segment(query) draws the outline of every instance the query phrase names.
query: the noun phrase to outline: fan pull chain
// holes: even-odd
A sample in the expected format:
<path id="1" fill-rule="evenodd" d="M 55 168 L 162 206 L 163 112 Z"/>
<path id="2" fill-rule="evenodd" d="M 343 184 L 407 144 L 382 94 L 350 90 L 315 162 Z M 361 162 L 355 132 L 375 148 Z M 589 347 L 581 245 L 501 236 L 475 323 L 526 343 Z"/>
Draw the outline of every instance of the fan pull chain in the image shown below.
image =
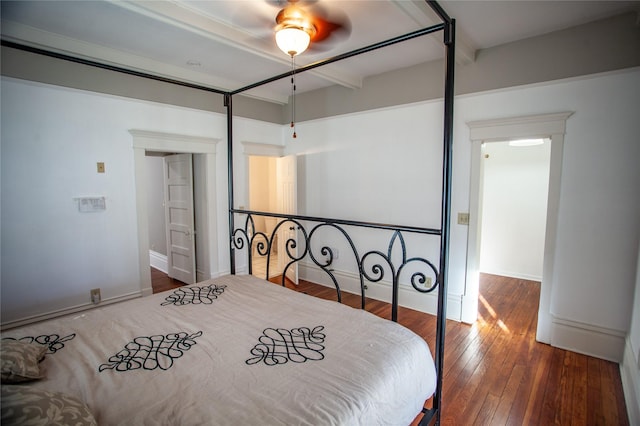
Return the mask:
<path id="1" fill-rule="evenodd" d="M 296 130 L 295 125 L 295 113 L 296 109 L 295 104 L 295 93 L 296 89 L 295 80 L 295 56 L 291 55 L 292 72 L 291 81 L 292 87 L 291 96 L 292 100 L 291 113 L 291 122 L 290 127 L 293 128 L 293 133 L 292 137 L 297 138 Z"/>

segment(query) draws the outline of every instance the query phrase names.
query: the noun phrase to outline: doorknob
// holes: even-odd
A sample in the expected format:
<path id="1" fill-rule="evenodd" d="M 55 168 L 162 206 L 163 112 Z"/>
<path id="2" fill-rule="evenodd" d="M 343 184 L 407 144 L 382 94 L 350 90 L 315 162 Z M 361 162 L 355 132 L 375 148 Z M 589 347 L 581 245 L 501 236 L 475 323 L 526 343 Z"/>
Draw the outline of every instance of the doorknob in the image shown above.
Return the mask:
<path id="1" fill-rule="evenodd" d="M 290 231 L 292 231 L 296 229 L 292 226 L 290 227 L 289 228 Z"/>

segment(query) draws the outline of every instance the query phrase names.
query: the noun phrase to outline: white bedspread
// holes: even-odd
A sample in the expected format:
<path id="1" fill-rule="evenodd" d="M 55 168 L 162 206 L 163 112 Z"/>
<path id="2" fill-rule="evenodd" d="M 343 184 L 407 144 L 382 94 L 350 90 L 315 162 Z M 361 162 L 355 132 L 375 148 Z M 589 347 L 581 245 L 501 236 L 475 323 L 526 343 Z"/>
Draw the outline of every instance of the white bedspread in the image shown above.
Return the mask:
<path id="1" fill-rule="evenodd" d="M 86 402 L 100 425 L 194 425 L 201 424 L 224 425 L 405 425 L 411 422 L 435 389 L 435 371 L 430 351 L 423 339 L 404 327 L 364 311 L 301 294 L 250 276 L 228 276 L 185 287 L 176 293 L 166 292 L 4 332 L 1 336 L 17 338 L 58 335 L 61 340 L 45 358 L 46 378 L 28 385 L 73 395 Z M 287 343 L 272 344 L 274 337 Z"/>

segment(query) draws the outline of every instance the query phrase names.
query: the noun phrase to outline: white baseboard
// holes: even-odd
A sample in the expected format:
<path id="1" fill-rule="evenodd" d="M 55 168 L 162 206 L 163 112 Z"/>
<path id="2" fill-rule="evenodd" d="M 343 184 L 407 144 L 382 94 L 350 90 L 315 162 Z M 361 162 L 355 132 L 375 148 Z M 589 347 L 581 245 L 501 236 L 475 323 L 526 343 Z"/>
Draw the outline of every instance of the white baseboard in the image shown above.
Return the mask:
<path id="1" fill-rule="evenodd" d="M 487 270 L 483 269 L 479 272 L 488 274 L 501 276 L 508 277 L 525 280 L 541 282 L 542 280 L 542 276 L 535 275 L 503 270 Z"/>
<path id="2" fill-rule="evenodd" d="M 229 275 L 231 274 L 230 269 L 225 269 L 215 273 L 211 273 L 210 279 L 217 278 L 223 276 Z"/>
<path id="3" fill-rule="evenodd" d="M 5 323 L 2 324 L 2 330 L 5 330 L 50 319 L 84 311 L 91 309 L 140 297 L 142 296 L 141 292 L 134 292 L 118 296 L 104 299 L 98 304 L 87 303 L 67 308 L 61 309 L 16 320 Z"/>
<path id="4" fill-rule="evenodd" d="M 437 313 L 437 292 L 427 293 L 419 293 L 410 286 L 403 286 L 401 285 L 398 292 L 398 305 L 434 315 Z M 320 268 L 314 265 L 302 262 L 299 266 L 299 274 L 300 278 L 311 282 L 329 287 L 334 288 L 334 284 L 325 272 Z M 360 295 L 361 293 L 359 276 L 354 273 L 343 271 L 334 270 L 333 272 L 340 286 L 340 291 Z M 390 303 L 392 298 L 392 283 L 383 281 L 376 283 L 370 283 L 365 281 L 366 288 L 366 296 L 370 298 Z M 447 300 L 447 318 L 458 321 L 461 319 L 462 299 L 461 295 L 448 295 Z"/>
<path id="5" fill-rule="evenodd" d="M 150 266 L 163 272 L 168 274 L 168 263 L 167 256 L 157 252 L 150 250 L 149 249 Z"/>
<path id="6" fill-rule="evenodd" d="M 627 410 L 630 425 L 640 425 L 640 360 L 636 360 L 636 356 L 630 338 L 626 339 L 625 351 L 623 361 L 620 365 L 620 372 Z"/>
<path id="7" fill-rule="evenodd" d="M 579 322 L 558 317 L 552 315 L 551 334 L 551 345 L 555 347 L 611 361 L 618 363 L 622 362 L 625 347 L 626 333 L 618 330 L 609 329 Z"/>
<path id="8" fill-rule="evenodd" d="M 157 252 L 149 250 L 150 266 L 163 272 L 168 274 L 168 263 L 167 256 Z M 200 270 L 196 270 L 196 282 L 199 282 L 214 278 L 213 276 L 205 271 Z"/>
<path id="9" fill-rule="evenodd" d="M 196 270 L 196 282 L 200 282 L 208 280 L 212 278 L 215 278 L 220 275 L 216 274 L 214 277 L 214 275 L 206 272 L 207 271 Z"/>

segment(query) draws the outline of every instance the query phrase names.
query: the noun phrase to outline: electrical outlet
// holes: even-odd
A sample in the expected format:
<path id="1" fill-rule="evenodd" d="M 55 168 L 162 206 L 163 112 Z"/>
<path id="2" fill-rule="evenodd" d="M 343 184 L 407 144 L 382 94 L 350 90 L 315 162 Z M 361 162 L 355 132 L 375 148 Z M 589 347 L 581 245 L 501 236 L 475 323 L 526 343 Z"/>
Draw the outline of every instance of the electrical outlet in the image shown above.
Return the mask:
<path id="1" fill-rule="evenodd" d="M 463 225 L 469 225 L 469 213 L 458 213 L 458 224 Z"/>
<path id="2" fill-rule="evenodd" d="M 101 299 L 101 292 L 99 288 L 95 289 L 90 290 L 91 300 L 93 304 L 97 304 L 100 303 Z"/>

